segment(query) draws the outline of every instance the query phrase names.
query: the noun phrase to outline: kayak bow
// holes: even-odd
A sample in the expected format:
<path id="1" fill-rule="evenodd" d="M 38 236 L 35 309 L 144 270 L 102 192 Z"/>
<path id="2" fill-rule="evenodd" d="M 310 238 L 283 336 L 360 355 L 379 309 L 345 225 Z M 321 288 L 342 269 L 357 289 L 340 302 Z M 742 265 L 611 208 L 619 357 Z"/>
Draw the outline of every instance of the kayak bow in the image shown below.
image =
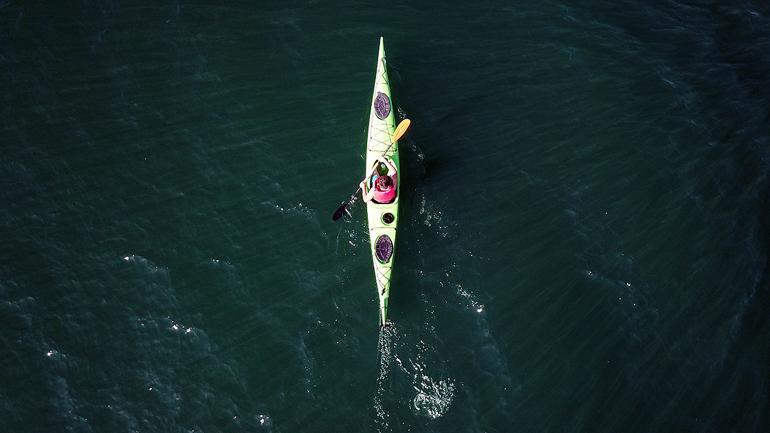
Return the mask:
<path id="1" fill-rule="evenodd" d="M 370 244 L 379 301 L 380 317 L 380 324 L 384 326 L 387 322 L 388 305 L 392 271 L 395 253 L 396 233 L 398 221 L 398 205 L 400 198 L 400 188 L 403 177 L 400 172 L 398 141 L 392 141 L 395 129 L 395 120 L 386 63 L 383 38 L 380 37 L 379 50 L 368 132 L 365 173 L 368 180 L 377 157 L 386 156 L 393 162 L 398 176 L 396 198 L 392 203 L 382 204 L 367 201 L 368 224 L 370 237 Z"/>

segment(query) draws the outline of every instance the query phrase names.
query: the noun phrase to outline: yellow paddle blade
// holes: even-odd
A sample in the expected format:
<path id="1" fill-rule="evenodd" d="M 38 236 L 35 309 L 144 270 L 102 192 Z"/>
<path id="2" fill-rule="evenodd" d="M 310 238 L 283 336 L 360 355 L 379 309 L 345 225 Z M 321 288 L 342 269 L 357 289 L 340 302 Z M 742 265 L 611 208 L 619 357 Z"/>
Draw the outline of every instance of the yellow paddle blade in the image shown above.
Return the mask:
<path id="1" fill-rule="evenodd" d="M 394 142 L 400 139 L 405 133 L 409 127 L 411 123 L 410 119 L 405 119 L 399 123 L 395 130 L 391 141 Z"/>

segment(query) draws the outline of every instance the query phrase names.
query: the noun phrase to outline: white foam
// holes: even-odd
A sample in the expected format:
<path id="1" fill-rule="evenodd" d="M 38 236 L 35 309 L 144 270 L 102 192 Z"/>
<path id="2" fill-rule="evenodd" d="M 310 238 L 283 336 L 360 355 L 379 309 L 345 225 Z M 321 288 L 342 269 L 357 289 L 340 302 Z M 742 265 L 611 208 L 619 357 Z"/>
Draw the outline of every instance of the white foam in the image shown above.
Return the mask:
<path id="1" fill-rule="evenodd" d="M 373 400 L 373 404 L 376 416 L 375 421 L 379 431 L 389 431 L 389 414 L 384 407 L 383 402 L 383 397 L 386 391 L 385 387 L 388 381 L 390 375 L 392 362 L 395 357 L 395 347 L 398 337 L 397 330 L 394 324 L 389 327 L 382 328 L 379 337 L 378 345 L 380 357 L 380 369 L 377 381 L 377 390 Z M 399 364 L 402 361 L 398 360 Z"/>
<path id="2" fill-rule="evenodd" d="M 256 418 L 261 427 L 262 426 L 268 427 L 272 426 L 272 422 L 271 418 L 267 415 L 262 414 L 258 414 Z"/>
<path id="3" fill-rule="evenodd" d="M 418 381 L 414 388 L 417 392 L 411 403 L 416 414 L 433 419 L 437 419 L 445 414 L 453 401 L 455 392 L 455 386 L 452 380 L 437 380 L 424 374 L 414 377 Z"/>

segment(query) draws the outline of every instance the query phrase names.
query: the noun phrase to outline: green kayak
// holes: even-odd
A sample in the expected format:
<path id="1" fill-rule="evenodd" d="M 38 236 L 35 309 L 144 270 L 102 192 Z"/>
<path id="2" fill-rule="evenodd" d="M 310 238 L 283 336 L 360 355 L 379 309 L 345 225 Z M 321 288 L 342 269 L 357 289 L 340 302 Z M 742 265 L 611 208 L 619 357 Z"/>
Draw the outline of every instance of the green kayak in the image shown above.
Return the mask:
<path id="1" fill-rule="evenodd" d="M 380 39 L 375 81 L 368 130 L 365 177 L 370 175 L 378 157 L 386 156 L 391 161 L 397 170 L 396 197 L 393 202 L 385 204 L 367 202 L 368 223 L 372 258 L 379 302 L 381 326 L 386 324 L 393 266 L 395 255 L 395 248 L 398 219 L 398 210 L 401 182 L 398 143 L 391 141 L 395 131 L 395 117 L 388 77 L 383 38 Z"/>

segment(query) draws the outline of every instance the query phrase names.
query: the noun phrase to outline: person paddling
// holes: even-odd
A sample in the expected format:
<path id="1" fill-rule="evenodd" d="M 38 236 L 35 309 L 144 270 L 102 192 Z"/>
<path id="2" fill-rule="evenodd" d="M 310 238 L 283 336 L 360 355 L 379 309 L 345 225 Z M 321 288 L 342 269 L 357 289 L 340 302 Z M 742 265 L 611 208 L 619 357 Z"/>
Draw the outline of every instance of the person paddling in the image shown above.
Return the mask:
<path id="1" fill-rule="evenodd" d="M 396 169 L 392 162 L 386 157 L 379 157 L 374 161 L 377 168 L 371 177 L 361 182 L 362 197 L 366 202 L 371 201 L 382 204 L 392 203 L 396 199 L 397 183 L 398 182 Z"/>

